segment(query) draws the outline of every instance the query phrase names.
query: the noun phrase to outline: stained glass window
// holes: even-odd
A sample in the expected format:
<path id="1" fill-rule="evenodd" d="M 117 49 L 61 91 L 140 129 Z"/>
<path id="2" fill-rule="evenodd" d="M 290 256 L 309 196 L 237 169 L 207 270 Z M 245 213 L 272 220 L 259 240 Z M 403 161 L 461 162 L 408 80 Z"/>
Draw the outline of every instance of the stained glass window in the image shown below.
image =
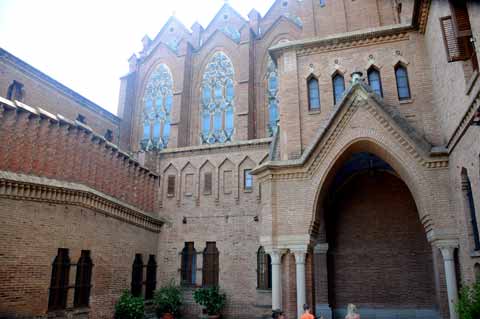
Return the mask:
<path id="1" fill-rule="evenodd" d="M 201 103 L 202 112 L 201 119 L 202 123 L 201 140 L 203 144 L 208 144 L 223 143 L 231 141 L 234 133 L 234 99 L 235 95 L 233 78 L 234 72 L 233 66 L 229 58 L 222 52 L 216 52 L 207 65 L 203 75 L 201 92 L 202 96 Z"/>
<path id="2" fill-rule="evenodd" d="M 342 98 L 343 94 L 345 90 L 345 86 L 344 77 L 340 74 L 337 73 L 333 78 L 334 99 L 334 104 L 337 104 Z"/>
<path id="3" fill-rule="evenodd" d="M 369 84 L 372 90 L 377 94 L 382 97 L 383 97 L 383 93 L 380 75 L 380 73 L 376 68 L 372 67 L 368 70 L 368 78 Z"/>
<path id="4" fill-rule="evenodd" d="M 171 125 L 171 113 L 173 102 L 173 79 L 169 68 L 164 64 L 160 64 L 156 68 L 148 80 L 145 90 L 143 100 L 143 112 L 142 116 L 143 124 L 143 135 L 140 143 L 143 150 L 147 150 L 163 149 L 167 147 L 170 135 Z"/>
<path id="5" fill-rule="evenodd" d="M 267 95 L 268 115 L 269 115 L 268 119 L 267 132 L 269 136 L 273 136 L 277 129 L 278 117 L 278 103 L 279 105 L 278 96 L 278 75 L 277 68 L 273 60 L 269 57 L 267 68 L 267 73 L 266 77 L 267 81 Z"/>

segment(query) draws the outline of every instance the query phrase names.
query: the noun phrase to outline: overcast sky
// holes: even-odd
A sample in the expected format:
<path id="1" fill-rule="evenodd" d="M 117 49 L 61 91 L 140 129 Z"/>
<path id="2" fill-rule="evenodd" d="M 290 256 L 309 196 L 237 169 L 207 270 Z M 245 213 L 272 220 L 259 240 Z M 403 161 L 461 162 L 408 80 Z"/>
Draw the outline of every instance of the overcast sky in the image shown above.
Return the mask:
<path id="1" fill-rule="evenodd" d="M 0 46 L 31 65 L 115 114 L 116 114 L 118 103 L 119 77 L 127 73 L 128 69 L 127 59 L 134 53 L 141 50 L 141 39 L 146 33 L 152 40 L 172 13 L 189 28 L 196 20 L 205 28 L 225 1 L 221 0 L 133 0 L 129 1 L 117 0 L 0 0 Z M 229 4 L 245 17 L 253 7 L 264 15 L 274 0 L 229 0 Z"/>

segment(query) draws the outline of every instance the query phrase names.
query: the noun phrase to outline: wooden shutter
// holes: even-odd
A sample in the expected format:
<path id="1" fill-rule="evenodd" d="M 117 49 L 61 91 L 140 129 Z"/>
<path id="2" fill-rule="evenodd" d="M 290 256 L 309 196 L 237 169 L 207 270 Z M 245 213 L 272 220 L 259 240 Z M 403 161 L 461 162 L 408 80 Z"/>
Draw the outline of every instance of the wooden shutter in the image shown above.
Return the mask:
<path id="1" fill-rule="evenodd" d="M 156 278 L 157 264 L 155 259 L 155 255 L 150 255 L 149 258 L 147 265 L 146 282 L 145 299 L 148 300 L 152 299 L 153 297 L 156 286 Z"/>
<path id="2" fill-rule="evenodd" d="M 451 16 L 449 16 L 440 18 L 440 23 L 447 55 L 448 62 L 462 61 L 467 60 L 471 57 L 472 53 L 472 45 L 469 37 L 457 37 L 454 29 L 454 24 L 453 20 Z"/>
<path id="3" fill-rule="evenodd" d="M 68 253 L 68 249 L 63 248 L 59 248 L 58 253 L 52 265 L 52 271 L 50 288 L 49 295 L 49 300 L 48 309 L 51 310 L 65 309 L 66 307 L 69 282 L 70 260 Z"/>
<path id="4" fill-rule="evenodd" d="M 466 0 L 450 0 L 450 6 L 451 10 L 454 29 L 455 34 L 457 38 L 466 37 L 470 37 L 472 34 L 470 22 L 468 13 Z"/>
<path id="5" fill-rule="evenodd" d="M 194 247 L 194 242 L 186 242 L 183 250 L 182 251 L 181 279 L 183 285 L 191 286 L 195 284 L 195 278 L 194 274 L 196 270 L 196 262 L 195 264 L 196 256 L 196 251 Z"/>
<path id="6" fill-rule="evenodd" d="M 167 185 L 167 194 L 170 196 L 174 196 L 175 194 L 175 175 L 170 175 L 168 176 Z"/>
<path id="7" fill-rule="evenodd" d="M 212 192 L 212 173 L 210 172 L 206 172 L 204 175 L 204 194 L 211 194 Z"/>
<path id="8" fill-rule="evenodd" d="M 203 256 L 203 286 L 218 286 L 219 268 L 219 255 L 218 250 L 215 242 L 207 242 L 207 245 L 204 251 Z"/>

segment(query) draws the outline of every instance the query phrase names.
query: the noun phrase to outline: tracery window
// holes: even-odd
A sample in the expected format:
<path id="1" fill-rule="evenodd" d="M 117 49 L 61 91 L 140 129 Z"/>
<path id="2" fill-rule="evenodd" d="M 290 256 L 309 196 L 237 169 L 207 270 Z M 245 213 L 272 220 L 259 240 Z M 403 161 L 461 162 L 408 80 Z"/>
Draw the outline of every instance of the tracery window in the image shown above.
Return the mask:
<path id="1" fill-rule="evenodd" d="M 167 147 L 170 135 L 171 127 L 171 113 L 173 102 L 173 79 L 169 68 L 164 64 L 159 64 L 149 78 L 145 90 L 143 100 L 143 112 L 142 116 L 143 124 L 143 136 L 140 143 L 143 150 L 163 149 Z"/>
<path id="2" fill-rule="evenodd" d="M 277 129 L 277 125 L 279 117 L 278 108 L 279 103 L 278 98 L 278 74 L 277 67 L 271 58 L 269 56 L 268 60 L 266 80 L 267 78 L 267 95 L 268 111 L 269 117 L 267 129 L 268 136 L 273 136 Z"/>
<path id="3" fill-rule="evenodd" d="M 201 89 L 202 98 L 201 99 L 201 120 L 202 124 L 201 137 L 202 144 L 210 144 L 231 142 L 234 131 L 234 84 L 233 79 L 234 71 L 233 66 L 229 58 L 222 52 L 216 52 L 207 65 L 203 75 Z"/>

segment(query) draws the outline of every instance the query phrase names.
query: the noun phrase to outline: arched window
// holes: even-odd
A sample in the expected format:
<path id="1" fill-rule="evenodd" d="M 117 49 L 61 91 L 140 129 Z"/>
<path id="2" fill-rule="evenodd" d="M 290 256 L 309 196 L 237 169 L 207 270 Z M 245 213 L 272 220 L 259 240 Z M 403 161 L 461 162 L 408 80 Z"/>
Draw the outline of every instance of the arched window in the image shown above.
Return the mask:
<path id="1" fill-rule="evenodd" d="M 267 78 L 267 83 L 268 111 L 269 117 L 267 129 L 268 136 L 273 136 L 277 129 L 277 125 L 279 117 L 278 107 L 279 103 L 278 98 L 278 74 L 277 67 L 269 55 L 268 59 L 267 72 L 266 80 Z"/>
<path id="2" fill-rule="evenodd" d="M 68 249 L 64 248 L 59 248 L 57 255 L 54 260 L 52 266 L 52 271 L 50 287 L 49 293 L 49 297 L 48 310 L 54 310 L 65 309 L 66 307 L 69 282 L 70 262 L 69 253 Z"/>
<path id="3" fill-rule="evenodd" d="M 307 81 L 308 88 L 308 92 L 309 110 L 316 111 L 320 110 L 320 96 L 318 80 L 313 76 L 311 76 Z"/>
<path id="4" fill-rule="evenodd" d="M 463 168 L 461 173 L 462 185 L 462 189 L 464 200 L 465 205 L 467 212 L 467 218 L 470 219 L 471 231 L 471 236 L 475 250 L 480 250 L 480 239 L 477 221 L 474 200 L 472 192 L 471 185 L 467 170 Z"/>
<path id="5" fill-rule="evenodd" d="M 147 150 L 162 149 L 167 147 L 170 135 L 171 127 L 171 113 L 173 102 L 173 79 L 169 68 L 164 64 L 159 64 L 148 79 L 143 98 L 143 112 L 142 116 L 143 126 L 143 136 L 140 143 L 143 150 Z"/>
<path id="6" fill-rule="evenodd" d="M 344 77 L 340 73 L 336 73 L 333 77 L 332 80 L 333 86 L 334 100 L 334 104 L 337 104 L 342 98 L 343 94 L 345 90 L 345 86 Z"/>
<path id="7" fill-rule="evenodd" d="M 146 281 L 145 294 L 145 299 L 148 300 L 152 299 L 153 297 L 156 286 L 156 278 L 157 264 L 155 259 L 155 255 L 150 255 L 149 258 L 147 265 Z"/>
<path id="8" fill-rule="evenodd" d="M 196 282 L 196 251 L 194 247 L 194 242 L 186 242 L 184 247 L 182 251 L 181 274 L 181 281 L 182 285 L 189 286 L 194 286 Z"/>
<path id="9" fill-rule="evenodd" d="M 213 56 L 205 69 L 202 80 L 201 93 L 201 119 L 202 125 L 201 140 L 203 144 L 208 144 L 223 143 L 231 141 L 234 131 L 234 83 L 233 79 L 234 71 L 233 66 L 229 58 L 222 52 L 216 52 Z"/>
<path id="10" fill-rule="evenodd" d="M 411 98 L 410 90 L 409 85 L 408 75 L 406 67 L 401 64 L 397 64 L 395 68 L 395 72 L 397 87 L 397 89 L 399 100 L 407 100 Z"/>
<path id="11" fill-rule="evenodd" d="M 203 271 L 202 275 L 203 279 L 203 286 L 205 287 L 214 286 L 218 286 L 219 278 L 219 253 L 215 242 L 207 242 L 203 254 L 203 265 L 202 269 Z"/>
<path id="12" fill-rule="evenodd" d="M 135 257 L 132 267 L 132 275 L 131 288 L 131 292 L 133 296 L 137 297 L 141 296 L 142 292 L 143 278 L 143 264 L 142 255 L 140 254 L 136 254 Z"/>
<path id="13" fill-rule="evenodd" d="M 91 288 L 92 271 L 93 265 L 90 255 L 90 251 L 86 250 L 82 250 L 81 255 L 78 261 L 76 269 L 75 293 L 74 296 L 74 307 L 88 307 Z"/>
<path id="14" fill-rule="evenodd" d="M 272 280 L 271 267 L 271 257 L 265 253 L 264 247 L 260 247 L 257 252 L 257 289 L 271 289 Z"/>
<path id="15" fill-rule="evenodd" d="M 383 92 L 380 74 L 379 70 L 372 66 L 372 67 L 369 68 L 367 72 L 369 84 L 372 90 L 378 95 L 382 97 L 383 97 Z"/>

